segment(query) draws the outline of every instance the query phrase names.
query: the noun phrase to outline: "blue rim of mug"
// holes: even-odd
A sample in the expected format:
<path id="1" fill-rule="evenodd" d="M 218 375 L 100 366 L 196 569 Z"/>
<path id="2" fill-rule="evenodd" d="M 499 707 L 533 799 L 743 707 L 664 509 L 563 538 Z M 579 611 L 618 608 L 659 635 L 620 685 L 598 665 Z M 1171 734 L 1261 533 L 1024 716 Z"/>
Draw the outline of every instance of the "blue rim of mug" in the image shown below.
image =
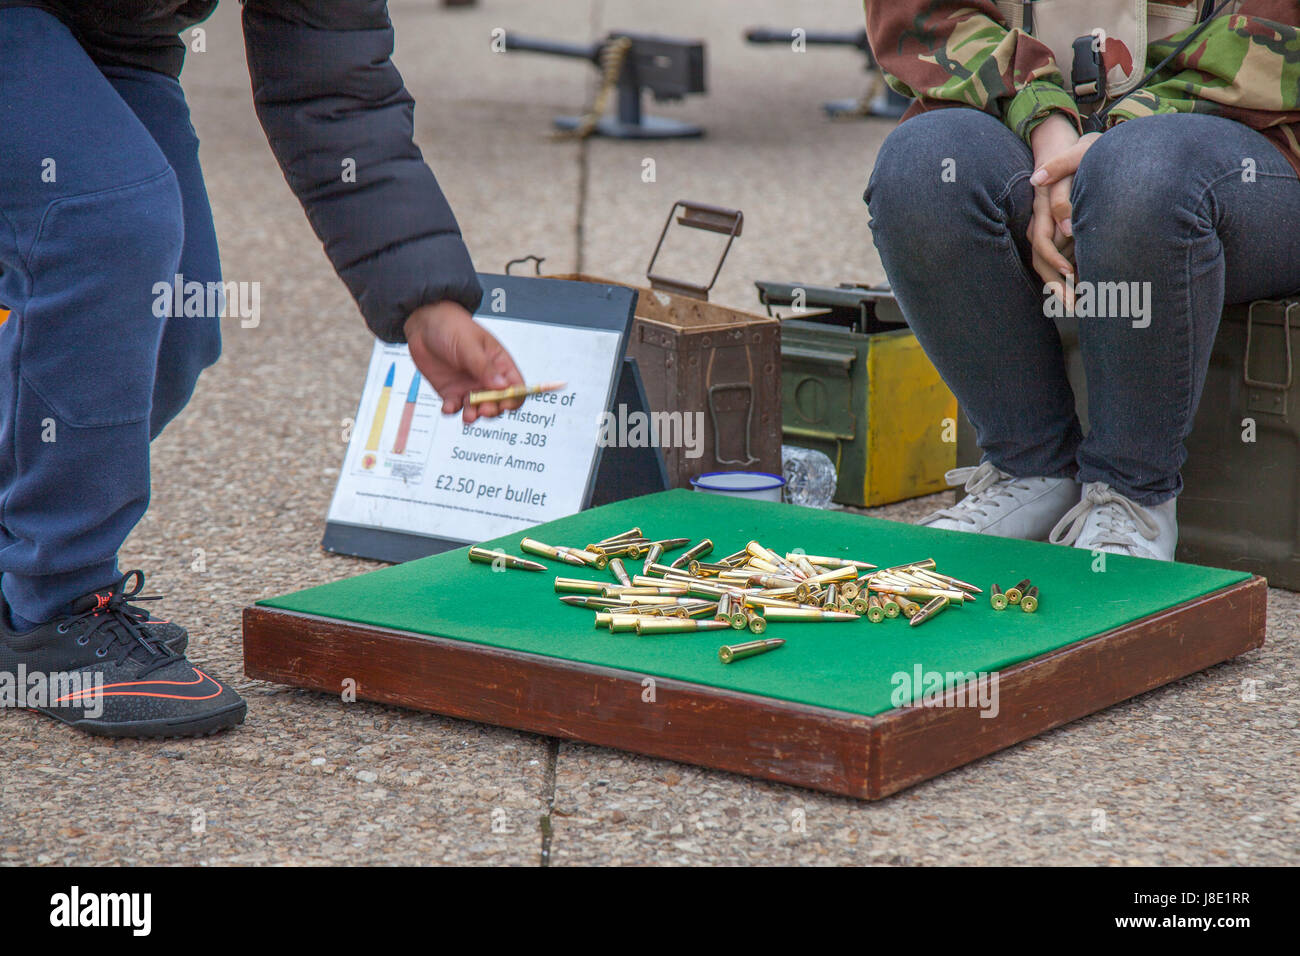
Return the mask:
<path id="1" fill-rule="evenodd" d="M 785 486 L 787 482 L 783 476 L 764 472 L 719 471 L 702 474 L 690 479 L 692 486 L 707 491 L 724 491 L 748 493 L 753 492 L 768 491 Z M 709 484 L 704 480 L 715 477 L 741 475 L 770 478 L 772 482 L 768 484 L 758 484 L 748 487 L 740 488 L 724 487 Z"/>

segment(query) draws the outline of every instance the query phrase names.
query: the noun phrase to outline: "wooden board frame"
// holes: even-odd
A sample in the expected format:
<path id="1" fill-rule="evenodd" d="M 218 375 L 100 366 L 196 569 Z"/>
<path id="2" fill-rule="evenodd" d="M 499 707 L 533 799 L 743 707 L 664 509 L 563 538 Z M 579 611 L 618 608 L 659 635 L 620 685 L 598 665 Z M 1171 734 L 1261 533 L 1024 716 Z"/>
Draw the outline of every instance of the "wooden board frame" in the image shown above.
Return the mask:
<path id="1" fill-rule="evenodd" d="M 878 799 L 1011 745 L 1261 646 L 1265 636 L 1267 582 L 1258 576 L 1009 667 L 999 673 L 999 716 L 985 719 L 976 707 L 952 705 L 957 690 L 949 690 L 943 706 L 901 708 L 870 717 L 655 676 L 655 702 L 643 701 L 645 674 L 254 605 L 244 610 L 245 671 L 248 677 L 338 694 L 349 677 L 357 682 L 358 698 L 606 746 L 868 800 Z"/>

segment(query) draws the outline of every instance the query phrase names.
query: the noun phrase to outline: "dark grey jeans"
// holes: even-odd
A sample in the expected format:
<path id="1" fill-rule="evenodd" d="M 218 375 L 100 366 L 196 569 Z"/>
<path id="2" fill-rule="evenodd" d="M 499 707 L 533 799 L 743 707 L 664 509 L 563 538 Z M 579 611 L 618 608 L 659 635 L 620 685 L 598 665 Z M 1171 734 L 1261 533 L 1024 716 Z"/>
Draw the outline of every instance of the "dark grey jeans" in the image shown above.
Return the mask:
<path id="1" fill-rule="evenodd" d="M 1103 481 L 1142 505 L 1156 505 L 1181 491 L 1180 471 L 1223 305 L 1300 292 L 1300 180 L 1276 147 L 1260 134 L 1234 121 L 1197 114 L 1163 115 L 1126 122 L 1106 132 L 1086 153 L 1072 186 L 1073 224 L 1079 291 L 1090 285 L 1089 314 L 1078 317 L 1088 392 L 1089 434 L 1082 436 L 1054 320 L 1048 315 L 1044 283 L 1032 270 L 1026 230 L 1031 216 L 1033 159 L 1029 148 L 997 119 L 973 109 L 953 108 L 924 113 L 899 125 L 883 143 L 866 194 L 876 246 L 903 313 L 973 425 L 986 460 L 1017 477 L 1076 475 L 1081 482 Z"/>

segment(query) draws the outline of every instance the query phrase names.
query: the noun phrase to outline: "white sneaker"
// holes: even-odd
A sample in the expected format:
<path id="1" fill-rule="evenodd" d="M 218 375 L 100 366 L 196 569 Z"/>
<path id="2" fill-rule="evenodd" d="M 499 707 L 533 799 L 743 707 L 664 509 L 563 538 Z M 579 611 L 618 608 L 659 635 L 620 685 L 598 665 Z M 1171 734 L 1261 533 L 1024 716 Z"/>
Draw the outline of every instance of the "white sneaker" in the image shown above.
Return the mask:
<path id="1" fill-rule="evenodd" d="M 1178 538 L 1175 497 L 1159 505 L 1146 507 L 1138 505 L 1103 482 L 1084 484 L 1081 500 L 1063 516 L 1048 538 L 1053 544 L 1072 545 L 1077 548 L 1165 561 L 1173 561 Z"/>
<path id="2" fill-rule="evenodd" d="M 951 507 L 937 511 L 919 521 L 919 525 L 947 530 L 965 531 L 1026 540 L 1044 540 L 1064 513 L 1078 501 L 1078 484 L 1071 478 L 1016 478 L 985 461 L 978 466 L 953 469 L 944 476 L 951 486 L 963 483 L 967 496 Z"/>

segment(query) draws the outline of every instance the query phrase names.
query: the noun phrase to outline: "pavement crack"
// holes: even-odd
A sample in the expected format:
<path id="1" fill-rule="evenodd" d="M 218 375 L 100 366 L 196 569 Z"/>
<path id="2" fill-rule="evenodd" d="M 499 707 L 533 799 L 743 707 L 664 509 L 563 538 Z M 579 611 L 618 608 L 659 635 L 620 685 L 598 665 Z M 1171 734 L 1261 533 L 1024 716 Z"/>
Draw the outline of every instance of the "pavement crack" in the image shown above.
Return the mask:
<path id="1" fill-rule="evenodd" d="M 545 811 L 539 819 L 539 826 L 541 838 L 540 853 L 540 866 L 545 867 L 550 866 L 550 857 L 553 834 L 553 819 L 556 791 L 556 783 L 558 756 L 560 741 L 556 738 L 547 738 L 547 752 L 543 783 Z"/>

